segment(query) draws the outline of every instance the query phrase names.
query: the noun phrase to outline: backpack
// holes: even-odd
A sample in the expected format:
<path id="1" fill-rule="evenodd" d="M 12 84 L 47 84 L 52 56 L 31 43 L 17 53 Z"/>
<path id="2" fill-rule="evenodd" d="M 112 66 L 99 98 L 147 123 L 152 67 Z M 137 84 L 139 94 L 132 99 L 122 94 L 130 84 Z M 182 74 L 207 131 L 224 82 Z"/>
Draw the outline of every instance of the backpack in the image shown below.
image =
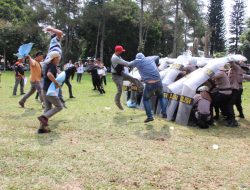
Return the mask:
<path id="1" fill-rule="evenodd" d="M 112 63 L 111 65 L 116 72 L 117 75 L 121 76 L 124 70 L 124 66 L 120 64 L 117 64 L 117 65 L 115 68 Z"/>

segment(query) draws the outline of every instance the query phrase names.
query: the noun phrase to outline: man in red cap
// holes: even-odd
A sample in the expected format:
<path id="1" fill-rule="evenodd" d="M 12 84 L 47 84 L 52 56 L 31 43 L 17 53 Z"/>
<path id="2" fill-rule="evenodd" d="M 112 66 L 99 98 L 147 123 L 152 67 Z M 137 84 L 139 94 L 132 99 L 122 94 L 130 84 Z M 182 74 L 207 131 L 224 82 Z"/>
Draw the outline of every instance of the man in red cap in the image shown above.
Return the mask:
<path id="1" fill-rule="evenodd" d="M 115 97 L 115 102 L 118 108 L 122 110 L 123 110 L 123 108 L 120 102 L 120 98 L 122 93 L 123 80 L 128 81 L 136 85 L 140 92 L 141 91 L 143 90 L 143 86 L 141 82 L 137 79 L 136 79 L 129 75 L 123 72 L 124 71 L 124 67 L 128 67 L 130 63 L 122 59 L 120 55 L 124 52 L 125 52 L 125 50 L 122 46 L 118 45 L 116 46 L 115 47 L 115 52 L 112 57 L 111 60 L 111 65 L 112 79 L 116 85 L 117 87 L 117 93 Z"/>

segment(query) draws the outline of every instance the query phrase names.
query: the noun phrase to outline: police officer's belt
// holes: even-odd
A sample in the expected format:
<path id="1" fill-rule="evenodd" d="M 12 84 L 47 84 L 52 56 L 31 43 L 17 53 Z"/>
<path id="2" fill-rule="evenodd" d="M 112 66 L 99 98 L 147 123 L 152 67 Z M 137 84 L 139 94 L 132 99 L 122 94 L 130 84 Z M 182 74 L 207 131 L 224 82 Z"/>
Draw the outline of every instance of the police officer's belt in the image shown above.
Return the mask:
<path id="1" fill-rule="evenodd" d="M 219 91 L 228 91 L 233 89 L 230 88 L 227 88 L 223 89 L 219 89 Z"/>

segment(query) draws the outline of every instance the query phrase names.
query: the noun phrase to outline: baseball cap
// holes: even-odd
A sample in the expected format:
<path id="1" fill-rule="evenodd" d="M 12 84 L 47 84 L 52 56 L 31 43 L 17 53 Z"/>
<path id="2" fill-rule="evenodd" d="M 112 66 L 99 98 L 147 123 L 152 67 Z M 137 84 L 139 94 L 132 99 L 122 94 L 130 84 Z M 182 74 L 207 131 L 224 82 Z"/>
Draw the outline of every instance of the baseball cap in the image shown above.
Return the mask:
<path id="1" fill-rule="evenodd" d="M 118 45 L 115 46 L 115 51 L 118 52 L 125 52 L 125 49 L 122 47 L 124 46 Z"/>
<path id="2" fill-rule="evenodd" d="M 61 58 L 61 57 L 60 53 L 56 51 L 53 51 L 48 53 L 46 58 L 44 62 L 43 63 L 43 64 L 47 64 L 51 62 L 54 58 L 58 57 Z"/>

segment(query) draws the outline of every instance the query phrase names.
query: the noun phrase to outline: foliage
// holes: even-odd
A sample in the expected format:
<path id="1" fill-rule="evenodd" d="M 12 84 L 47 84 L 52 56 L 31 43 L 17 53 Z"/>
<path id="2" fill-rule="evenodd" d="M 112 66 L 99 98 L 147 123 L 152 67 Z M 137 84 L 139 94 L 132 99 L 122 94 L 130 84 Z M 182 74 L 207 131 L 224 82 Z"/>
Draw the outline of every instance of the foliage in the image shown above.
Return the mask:
<path id="1" fill-rule="evenodd" d="M 210 50 L 210 54 L 212 55 L 216 52 L 223 52 L 225 49 L 225 21 L 224 19 L 223 0 L 210 0 L 210 2 L 208 14 L 208 24 L 211 31 L 211 36 L 210 41 L 211 45 Z"/>
<path id="2" fill-rule="evenodd" d="M 244 55 L 245 56 L 249 59 L 247 60 L 250 60 L 250 18 L 249 18 L 246 23 L 246 25 L 247 29 L 243 33 L 240 38 L 240 40 L 242 44 L 241 48 L 240 48 Z"/>
<path id="3" fill-rule="evenodd" d="M 229 52 L 232 53 L 238 53 L 239 49 L 239 44 L 240 36 L 243 32 L 244 28 L 244 24 L 245 4 L 244 0 L 234 0 L 234 4 L 232 8 L 230 24 L 230 32 L 232 36 L 229 40 Z"/>

